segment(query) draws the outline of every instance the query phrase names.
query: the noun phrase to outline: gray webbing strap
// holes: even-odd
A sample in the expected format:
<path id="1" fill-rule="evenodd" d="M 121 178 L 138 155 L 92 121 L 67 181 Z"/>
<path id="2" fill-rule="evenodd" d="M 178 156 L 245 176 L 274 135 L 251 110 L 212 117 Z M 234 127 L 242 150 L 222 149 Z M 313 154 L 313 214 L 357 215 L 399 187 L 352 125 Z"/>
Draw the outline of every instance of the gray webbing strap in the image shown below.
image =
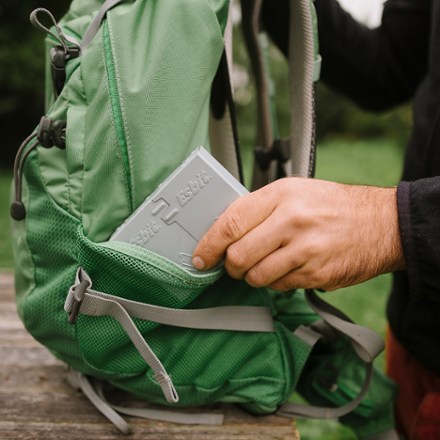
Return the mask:
<path id="1" fill-rule="evenodd" d="M 67 379 L 70 385 L 74 388 L 82 391 L 84 394 L 97 409 L 124 434 L 128 435 L 132 432 L 128 423 L 121 417 L 119 413 L 137 417 L 174 423 L 189 424 L 218 425 L 222 425 L 224 420 L 224 415 L 216 413 L 185 413 L 172 410 L 159 410 L 144 408 L 129 408 L 111 404 L 105 398 L 101 381 L 90 380 L 88 377 L 72 369 L 68 369 Z"/>
<path id="2" fill-rule="evenodd" d="M 257 142 L 260 147 L 268 150 L 271 148 L 273 140 L 273 132 L 270 103 L 269 98 L 269 82 L 263 52 L 260 45 L 260 15 L 262 4 L 262 0 L 240 0 L 242 13 L 242 26 L 244 39 L 252 66 L 252 70 L 255 81 L 256 89 L 257 106 L 258 124 Z M 263 186 L 274 178 L 269 171 L 263 171 L 255 164 L 253 172 L 253 177 L 252 188 L 256 189 Z"/>
<path id="3" fill-rule="evenodd" d="M 112 301 L 117 303 L 132 317 L 167 325 L 187 328 L 213 330 L 224 330 L 250 332 L 274 332 L 272 313 L 268 307 L 240 306 L 228 306 L 199 309 L 174 309 L 128 300 L 121 297 L 99 292 L 91 289 L 91 279 L 83 269 L 78 268 L 75 285 L 70 288 L 66 301 L 65 310 L 71 312 L 75 298 L 75 287 L 86 281 L 88 285 L 81 307 L 81 313 L 91 315 L 102 315 L 106 306 L 106 301 Z"/>
<path id="4" fill-rule="evenodd" d="M 53 37 L 54 39 L 58 41 L 63 48 L 66 54 L 68 50 L 67 40 L 62 30 L 53 15 L 50 11 L 44 8 L 37 8 L 31 12 L 30 17 L 30 21 L 33 26 L 40 30 L 42 30 Z M 51 22 L 57 33 L 57 34 L 53 33 L 49 28 L 42 24 L 38 17 L 39 14 L 43 14 L 47 16 Z"/>
<path id="5" fill-rule="evenodd" d="M 354 410 L 364 398 L 368 390 L 371 380 L 373 372 L 373 367 L 372 363 L 365 363 L 366 371 L 366 376 L 362 387 L 356 398 L 346 404 L 339 407 L 323 407 L 290 403 L 284 403 L 277 413 L 281 416 L 288 417 L 297 416 L 301 417 L 325 419 L 336 419 Z M 294 333 L 294 334 L 312 347 L 320 340 L 321 336 L 310 327 L 299 326 Z"/>
<path id="6" fill-rule="evenodd" d="M 106 14 L 109 10 L 120 3 L 125 0 L 106 0 L 103 4 L 99 10 L 97 14 L 89 26 L 83 37 L 81 44 L 81 50 L 84 50 L 90 43 L 93 39 L 97 33 Z"/>
<path id="7" fill-rule="evenodd" d="M 371 363 L 366 365 L 366 376 L 362 387 L 357 397 L 348 403 L 339 407 L 324 407 L 312 406 L 290 403 L 285 403 L 276 414 L 287 417 L 297 416 L 310 418 L 329 419 L 336 419 L 345 415 L 354 410 L 358 406 L 365 396 L 368 390 L 371 380 L 373 372 L 373 366 Z"/>
<path id="8" fill-rule="evenodd" d="M 105 401 L 99 396 L 86 376 L 74 370 L 68 369 L 67 379 L 70 385 L 77 390 L 81 390 L 84 394 L 97 409 L 110 421 L 123 433 L 127 435 L 131 433 L 131 429 L 127 422 Z"/>
<path id="9" fill-rule="evenodd" d="M 157 410 L 142 408 L 131 408 L 114 405 L 110 406 L 119 413 L 135 417 L 145 418 L 148 419 L 180 424 L 191 425 L 198 424 L 219 426 L 223 424 L 224 418 L 224 414 L 210 413 L 186 413 L 169 410 Z"/>
<path id="10" fill-rule="evenodd" d="M 119 413 L 136 417 L 182 424 L 192 424 L 215 425 L 222 425 L 224 420 L 224 415 L 219 413 L 188 413 L 171 410 L 160 410 L 144 408 L 131 408 L 112 404 L 107 401 L 104 395 L 101 381 L 97 383 L 95 387 L 97 393 L 102 400 L 112 408 Z"/>
<path id="11" fill-rule="evenodd" d="M 321 316 L 324 321 L 334 329 L 350 338 L 353 347 L 359 357 L 366 363 L 372 362 L 384 349 L 384 343 L 381 337 L 371 330 L 367 328 L 355 324 L 344 314 L 339 310 L 324 301 L 320 298 L 312 291 L 306 291 L 306 298 L 309 304 L 314 311 Z"/>
<path id="12" fill-rule="evenodd" d="M 384 345 L 382 339 L 375 333 L 369 329 L 355 324 L 343 313 L 329 304 L 319 298 L 312 290 L 306 291 L 306 298 L 309 304 L 312 308 L 323 320 L 321 323 L 307 327 L 301 326 L 297 328 L 294 334 L 312 347 L 318 342 L 322 336 L 330 335 L 332 338 L 333 329 L 349 338 L 356 353 L 365 364 L 366 374 L 364 382 L 358 395 L 353 400 L 346 404 L 339 407 L 321 407 L 289 403 L 284 404 L 280 409 L 278 414 L 289 417 L 294 416 L 301 416 L 311 418 L 336 419 L 354 410 L 364 398 L 367 393 L 373 373 L 373 366 L 372 362 L 383 349 Z M 326 325 L 330 327 L 330 331 L 325 329 Z"/>
<path id="13" fill-rule="evenodd" d="M 82 314 L 93 316 L 110 316 L 116 319 L 121 325 L 131 340 L 141 356 L 154 372 L 153 377 L 160 385 L 167 401 L 173 403 L 178 402 L 179 398 L 173 384 L 171 379 L 163 366 L 141 334 L 128 313 L 117 301 L 92 295 L 87 291 L 87 284 L 91 285 L 90 279 L 83 271 L 77 274 L 78 283 L 71 288 L 64 309 L 70 313 L 76 309 L 71 307 L 79 302 L 77 296 L 79 293 L 80 309 Z"/>
<path id="14" fill-rule="evenodd" d="M 315 40 L 311 0 L 290 0 L 289 75 L 291 110 L 291 137 L 290 141 L 291 159 L 291 175 L 310 177 L 311 173 L 311 156 L 314 140 L 314 95 L 313 91 L 315 76 Z"/>

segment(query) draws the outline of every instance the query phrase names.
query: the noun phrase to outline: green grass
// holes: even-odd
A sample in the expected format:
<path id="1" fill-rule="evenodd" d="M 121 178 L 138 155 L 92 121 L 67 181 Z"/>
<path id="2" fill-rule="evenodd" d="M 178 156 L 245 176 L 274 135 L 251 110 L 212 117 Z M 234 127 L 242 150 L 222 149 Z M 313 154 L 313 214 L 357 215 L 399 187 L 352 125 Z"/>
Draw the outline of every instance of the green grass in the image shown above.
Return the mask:
<path id="1" fill-rule="evenodd" d="M 357 141 L 336 140 L 322 144 L 318 148 L 316 177 L 345 183 L 390 186 L 397 184 L 402 167 L 403 149 L 391 142 L 383 140 L 369 141 Z M 356 322 L 372 329 L 384 336 L 386 325 L 385 308 L 387 298 L 391 283 L 391 275 L 383 275 L 359 285 L 323 294 L 323 298 L 343 311 Z M 350 430 L 333 421 L 317 421 L 298 419 L 297 423 L 302 440 L 351 440 L 355 438 Z M 384 367 L 384 355 L 382 354 L 375 363 L 382 371 Z"/>
<path id="2" fill-rule="evenodd" d="M 331 180 L 347 183 L 389 186 L 396 185 L 399 179 L 401 173 L 403 156 L 403 148 L 393 142 L 379 139 L 375 140 L 360 141 L 338 140 L 329 141 L 319 145 L 317 152 L 317 164 L 316 177 Z"/>

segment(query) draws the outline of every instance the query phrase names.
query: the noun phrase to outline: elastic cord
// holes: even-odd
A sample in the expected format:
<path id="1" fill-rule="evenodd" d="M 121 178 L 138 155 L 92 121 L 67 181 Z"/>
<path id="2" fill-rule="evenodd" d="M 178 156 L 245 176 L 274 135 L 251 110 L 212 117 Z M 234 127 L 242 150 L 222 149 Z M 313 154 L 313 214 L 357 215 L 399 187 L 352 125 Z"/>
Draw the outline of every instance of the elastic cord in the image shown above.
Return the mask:
<path id="1" fill-rule="evenodd" d="M 33 133 L 24 140 L 18 149 L 14 163 L 14 172 L 13 170 L 14 178 L 14 201 L 11 207 L 11 216 L 16 220 L 22 220 L 25 215 L 24 206 L 22 200 L 22 173 L 25 161 L 29 155 L 36 147 L 40 143 L 37 139 L 37 133 Z M 28 146 L 34 139 L 34 141 L 26 151 L 25 150 Z"/>

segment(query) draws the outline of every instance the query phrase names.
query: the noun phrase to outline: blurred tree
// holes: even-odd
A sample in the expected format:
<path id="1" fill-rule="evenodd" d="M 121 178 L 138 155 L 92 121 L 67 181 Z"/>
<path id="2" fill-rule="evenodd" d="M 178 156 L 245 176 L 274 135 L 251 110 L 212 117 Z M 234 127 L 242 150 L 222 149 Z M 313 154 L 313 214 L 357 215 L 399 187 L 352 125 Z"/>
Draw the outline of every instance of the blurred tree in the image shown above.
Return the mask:
<path id="1" fill-rule="evenodd" d="M 69 3 L 56 0 L 0 0 L 0 130 L 2 134 L 3 149 L 0 160 L 0 167 L 8 167 L 12 165 L 15 153 L 20 143 L 34 128 L 42 114 L 44 105 L 44 73 L 45 67 L 44 34 L 33 27 L 29 22 L 29 14 L 38 7 L 44 7 L 48 9 L 59 19 L 66 10 Z"/>
<path id="2" fill-rule="evenodd" d="M 316 100 L 317 124 L 317 132 L 318 140 L 324 140 L 339 137 L 350 139 L 364 139 L 385 138 L 394 140 L 400 145 L 404 146 L 408 138 L 411 125 L 412 111 L 409 103 L 382 113 L 373 113 L 364 111 L 347 99 L 326 87 L 324 84 L 320 83 L 317 88 Z"/>

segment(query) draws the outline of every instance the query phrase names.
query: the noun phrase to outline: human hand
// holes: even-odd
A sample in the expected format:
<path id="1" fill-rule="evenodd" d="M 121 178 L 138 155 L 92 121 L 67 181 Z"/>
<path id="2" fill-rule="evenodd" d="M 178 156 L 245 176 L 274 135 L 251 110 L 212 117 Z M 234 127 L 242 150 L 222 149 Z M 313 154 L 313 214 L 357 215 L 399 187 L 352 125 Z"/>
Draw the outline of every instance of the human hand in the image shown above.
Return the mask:
<path id="1" fill-rule="evenodd" d="M 235 201 L 218 219 L 199 243 L 193 254 L 193 263 L 197 269 L 205 270 L 214 266 L 221 258 L 225 256 L 225 268 L 232 278 L 243 279 L 254 287 L 268 286 L 276 290 L 289 290 L 295 288 L 319 288 L 330 290 L 359 283 L 383 273 L 403 269 L 405 265 L 400 238 L 397 213 L 396 188 L 388 188 L 346 185 L 326 181 L 291 177 L 279 180 Z"/>

